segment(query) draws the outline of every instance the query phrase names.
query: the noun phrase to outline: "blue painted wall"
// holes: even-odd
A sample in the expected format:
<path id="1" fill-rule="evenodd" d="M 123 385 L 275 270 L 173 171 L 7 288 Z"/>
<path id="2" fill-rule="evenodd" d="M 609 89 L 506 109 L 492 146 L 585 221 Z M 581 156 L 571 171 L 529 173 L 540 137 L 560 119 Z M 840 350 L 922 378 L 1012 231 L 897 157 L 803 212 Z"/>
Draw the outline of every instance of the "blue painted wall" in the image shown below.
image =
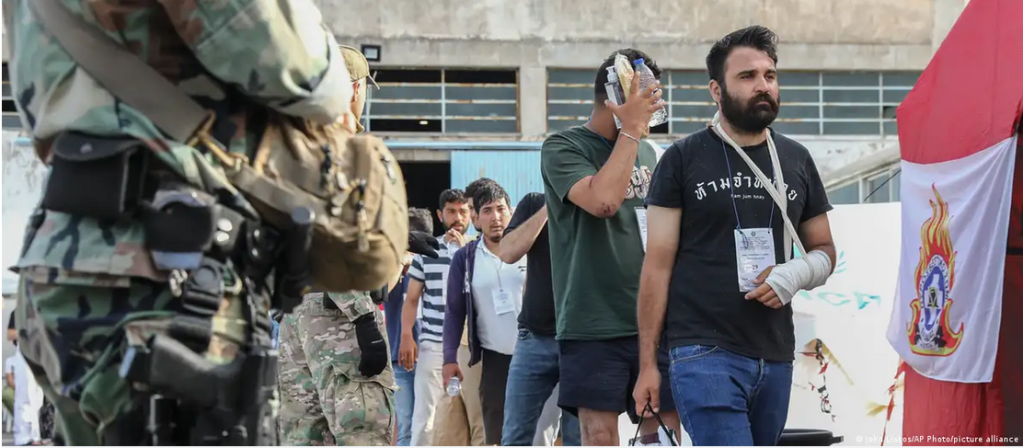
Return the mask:
<path id="1" fill-rule="evenodd" d="M 514 207 L 522 197 L 531 192 L 543 192 L 543 186 L 540 168 L 540 151 L 508 150 L 506 151 L 453 151 L 451 155 L 451 188 L 463 189 L 471 182 L 482 177 L 487 177 L 493 179 L 503 186 L 509 195 Z"/>
<path id="2" fill-rule="evenodd" d="M 451 152 L 451 188 L 463 189 L 471 182 L 482 177 L 487 177 L 495 180 L 505 189 L 511 199 L 511 207 L 515 207 L 524 195 L 531 192 L 543 192 L 543 186 L 540 168 L 540 151 L 534 150 L 456 151 Z M 474 236 L 478 233 L 471 227 L 467 235 Z"/>

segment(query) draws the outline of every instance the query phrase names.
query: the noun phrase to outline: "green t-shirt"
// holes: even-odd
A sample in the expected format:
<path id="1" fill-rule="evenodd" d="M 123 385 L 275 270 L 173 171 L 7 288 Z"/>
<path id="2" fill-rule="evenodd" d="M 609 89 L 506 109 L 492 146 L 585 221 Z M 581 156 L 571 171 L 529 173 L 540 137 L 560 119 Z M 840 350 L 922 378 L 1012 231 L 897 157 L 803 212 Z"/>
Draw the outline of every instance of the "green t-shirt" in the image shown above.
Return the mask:
<path id="1" fill-rule="evenodd" d="M 577 126 L 550 136 L 542 145 L 541 164 L 547 204 L 553 288 L 555 299 L 557 322 L 557 339 L 601 340 L 637 335 L 636 309 L 640 274 L 644 256 L 640 231 L 636 216 L 636 208 L 642 208 L 648 191 L 652 172 L 656 165 L 656 154 L 652 146 L 646 143 L 640 145 L 637 167 L 633 167 L 629 189 L 624 202 L 613 217 L 604 219 L 594 216 L 568 199 L 568 193 L 574 184 L 586 177 L 595 175 L 610 157 L 614 143 L 583 126 Z"/>

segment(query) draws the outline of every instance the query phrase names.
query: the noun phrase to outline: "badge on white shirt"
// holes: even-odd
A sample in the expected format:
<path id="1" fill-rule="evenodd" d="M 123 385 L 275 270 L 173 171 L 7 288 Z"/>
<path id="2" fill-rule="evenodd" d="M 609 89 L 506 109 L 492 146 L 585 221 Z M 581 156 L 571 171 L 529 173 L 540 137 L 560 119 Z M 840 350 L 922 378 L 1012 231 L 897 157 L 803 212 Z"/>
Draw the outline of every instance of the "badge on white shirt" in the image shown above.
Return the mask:
<path id="1" fill-rule="evenodd" d="M 642 246 L 645 254 L 647 250 L 647 242 L 648 238 L 647 233 L 647 210 L 642 207 L 637 207 L 635 210 L 638 225 L 641 235 Z"/>
<path id="2" fill-rule="evenodd" d="M 740 292 L 748 292 L 754 290 L 757 286 L 753 282 L 764 270 L 776 264 L 776 256 L 774 248 L 773 230 L 769 228 L 752 228 L 748 229 L 734 230 L 737 261 L 738 282 Z"/>
<path id="3" fill-rule="evenodd" d="M 496 314 L 501 315 L 515 312 L 515 306 L 510 293 L 499 288 L 494 288 L 492 294 Z"/>

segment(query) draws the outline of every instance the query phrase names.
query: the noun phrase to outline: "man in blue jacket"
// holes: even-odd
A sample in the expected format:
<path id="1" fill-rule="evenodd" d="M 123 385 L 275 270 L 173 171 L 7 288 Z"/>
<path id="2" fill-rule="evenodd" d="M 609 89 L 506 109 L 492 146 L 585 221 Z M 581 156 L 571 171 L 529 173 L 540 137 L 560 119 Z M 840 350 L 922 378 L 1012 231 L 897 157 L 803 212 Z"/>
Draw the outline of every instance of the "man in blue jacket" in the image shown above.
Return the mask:
<path id="1" fill-rule="evenodd" d="M 446 386 L 452 377 L 463 378 L 457 356 L 463 333 L 463 322 L 467 322 L 470 356 L 469 367 L 483 360 L 479 393 L 484 421 L 485 441 L 486 445 L 500 445 L 504 420 L 505 392 L 510 364 L 517 339 L 518 315 L 521 310 L 526 271 L 525 257 L 514 264 L 504 263 L 499 256 L 501 239 L 511 217 L 510 200 L 504 189 L 496 183 L 487 183 L 479 186 L 473 199 L 473 206 L 476 212 L 476 225 L 480 228 L 481 236 L 456 252 L 451 261 L 447 289 L 443 337 L 443 381 Z"/>

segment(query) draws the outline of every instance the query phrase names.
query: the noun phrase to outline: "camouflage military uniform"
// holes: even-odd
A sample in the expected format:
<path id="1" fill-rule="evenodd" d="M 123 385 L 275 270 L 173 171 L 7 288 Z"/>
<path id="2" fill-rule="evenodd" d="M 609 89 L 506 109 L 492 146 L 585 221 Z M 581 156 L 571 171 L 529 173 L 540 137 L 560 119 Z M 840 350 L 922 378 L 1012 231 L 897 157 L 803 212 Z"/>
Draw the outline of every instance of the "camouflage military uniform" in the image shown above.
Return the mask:
<path id="1" fill-rule="evenodd" d="M 352 94 L 351 82 L 332 34 L 320 26 L 321 16 L 310 0 L 225 0 L 214 2 L 179 2 L 100 0 L 61 0 L 65 7 L 122 44 L 219 117 L 210 134 L 234 153 L 252 154 L 261 131 L 259 122 L 266 108 L 322 122 L 333 122 L 347 112 Z M 48 211 L 17 265 L 21 274 L 17 311 L 21 348 L 49 399 L 56 405 L 59 432 L 70 445 L 102 445 L 102 429 L 132 410 L 129 387 L 117 374 L 129 322 L 173 316 L 177 303 L 167 287 L 167 273 L 157 270 L 146 248 L 141 222 L 114 223 Z M 39 25 L 26 0 L 2 0 L 6 34 L 11 56 L 9 68 L 14 97 L 24 126 L 31 131 L 39 157 L 47 161 L 53 137 L 62 131 L 77 130 L 99 135 L 136 137 L 150 147 L 164 167 L 197 188 L 206 188 L 210 178 L 223 182 L 223 172 L 195 149 L 165 138 L 147 118 L 114 98 L 87 75 Z M 229 361 L 248 331 L 237 323 L 242 308 L 237 295 L 226 295 L 214 323 L 215 332 L 207 358 L 219 362 Z"/>
<path id="2" fill-rule="evenodd" d="M 334 445 L 383 446 L 391 444 L 394 425 L 394 393 L 396 385 L 391 364 L 377 376 L 367 378 L 359 372 L 360 350 L 355 334 L 354 319 L 372 312 L 382 334 L 386 334 L 382 313 L 372 302 L 368 293 L 344 293 L 311 293 L 291 314 L 284 317 L 280 325 L 279 353 L 280 423 L 280 443 L 287 446 L 304 445 Z M 324 300 L 333 300 L 337 307 L 324 307 Z"/>

